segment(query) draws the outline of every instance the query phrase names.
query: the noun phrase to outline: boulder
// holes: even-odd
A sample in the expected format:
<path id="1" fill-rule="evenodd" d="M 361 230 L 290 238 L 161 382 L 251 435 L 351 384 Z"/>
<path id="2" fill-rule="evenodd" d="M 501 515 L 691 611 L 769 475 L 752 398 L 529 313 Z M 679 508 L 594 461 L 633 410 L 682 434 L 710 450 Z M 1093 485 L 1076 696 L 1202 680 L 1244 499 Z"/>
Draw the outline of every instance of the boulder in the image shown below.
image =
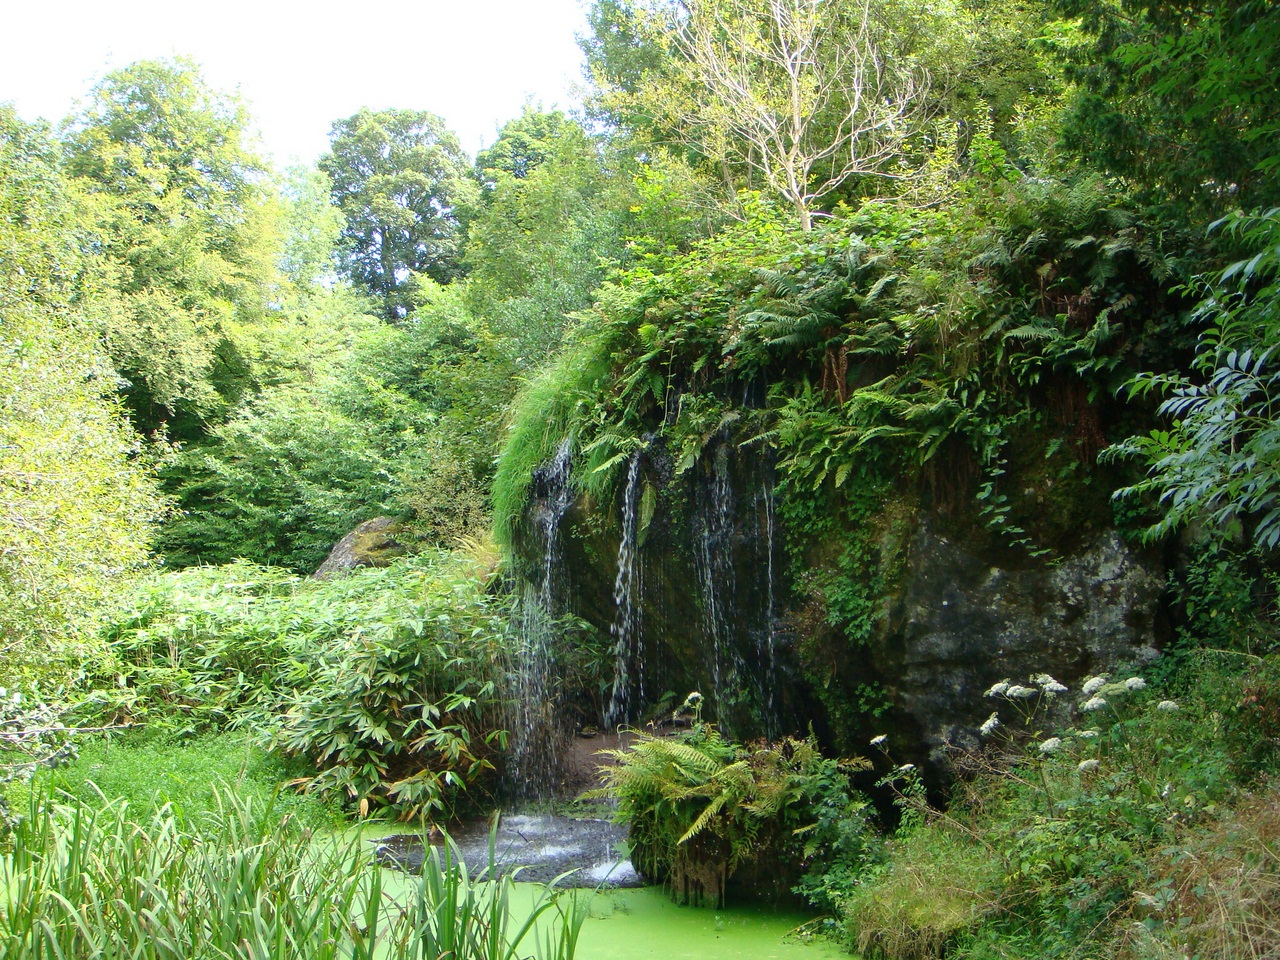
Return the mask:
<path id="1" fill-rule="evenodd" d="M 403 528 L 401 523 L 393 518 L 382 516 L 363 522 L 336 544 L 327 558 L 315 572 L 312 578 L 323 580 L 359 567 L 384 567 L 408 551 L 396 538 Z"/>

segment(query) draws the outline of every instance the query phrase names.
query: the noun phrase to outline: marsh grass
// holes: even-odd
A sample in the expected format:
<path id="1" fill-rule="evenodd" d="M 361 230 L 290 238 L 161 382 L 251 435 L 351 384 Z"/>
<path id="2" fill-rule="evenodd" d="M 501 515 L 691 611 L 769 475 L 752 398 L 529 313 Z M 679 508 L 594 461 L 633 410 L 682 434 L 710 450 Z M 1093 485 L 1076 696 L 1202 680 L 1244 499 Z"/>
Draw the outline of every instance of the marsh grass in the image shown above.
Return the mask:
<path id="1" fill-rule="evenodd" d="M 436 960 L 444 955 L 459 960 L 572 960 L 586 905 L 546 887 L 521 914 L 513 906 L 511 877 L 471 876 L 451 849 L 427 859 L 422 876 L 409 879 L 401 896 L 393 900 L 360 840 L 318 839 L 272 808 L 219 791 L 216 809 L 195 829 L 182 825 L 167 807 L 140 816 L 123 800 L 96 807 L 80 803 L 51 803 L 36 794 L 13 829 L 11 852 L 0 863 L 0 956 L 31 959 L 126 958 L 133 960 L 304 960 Z"/>

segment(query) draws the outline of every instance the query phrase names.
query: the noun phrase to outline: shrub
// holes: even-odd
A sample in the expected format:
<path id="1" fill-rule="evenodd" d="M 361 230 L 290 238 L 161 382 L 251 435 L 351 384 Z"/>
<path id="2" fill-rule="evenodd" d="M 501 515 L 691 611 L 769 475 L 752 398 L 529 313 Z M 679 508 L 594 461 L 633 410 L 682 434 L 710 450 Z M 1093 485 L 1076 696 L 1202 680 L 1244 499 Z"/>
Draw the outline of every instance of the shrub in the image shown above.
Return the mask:
<path id="1" fill-rule="evenodd" d="M 861 764 L 823 759 L 813 738 L 743 745 L 724 740 L 713 725 L 699 722 L 688 733 L 674 737 L 640 734 L 628 749 L 607 752 L 619 762 L 605 773 L 606 786 L 590 795 L 611 795 L 618 799 L 617 819 L 628 824 L 633 864 L 649 878 L 666 882 L 678 903 L 722 906 L 729 879 L 746 873 L 747 864 L 761 864 L 760 875 L 752 878 L 757 893 L 785 892 L 804 865 L 813 864 L 837 817 L 851 806 L 845 770 Z"/>
<path id="2" fill-rule="evenodd" d="M 501 684 L 506 671 L 508 600 L 489 594 L 480 564 L 464 556 L 434 551 L 375 570 L 361 570 L 327 581 L 301 580 L 280 571 L 241 563 L 156 576 L 125 607 L 107 634 L 117 659 L 99 670 L 94 694 L 81 705 L 82 713 L 112 720 L 144 721 L 182 735 L 243 725 L 277 735 L 277 745 L 312 764 L 313 775 L 304 779 L 310 789 L 370 808 L 388 805 L 405 815 L 448 807 L 456 794 L 480 780 L 492 768 L 492 754 L 501 741 Z"/>

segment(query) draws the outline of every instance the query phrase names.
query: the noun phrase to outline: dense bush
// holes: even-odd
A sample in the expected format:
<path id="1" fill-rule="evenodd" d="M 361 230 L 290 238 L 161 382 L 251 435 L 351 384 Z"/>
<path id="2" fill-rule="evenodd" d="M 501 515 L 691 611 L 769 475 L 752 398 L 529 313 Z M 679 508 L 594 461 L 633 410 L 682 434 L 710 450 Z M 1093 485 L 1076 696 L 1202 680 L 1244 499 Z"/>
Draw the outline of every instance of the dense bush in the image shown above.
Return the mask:
<path id="1" fill-rule="evenodd" d="M 812 875 L 803 889 L 821 900 L 828 897 L 837 855 L 857 857 L 860 844 L 869 843 L 868 822 L 860 815 L 866 806 L 850 797 L 846 771 L 862 764 L 823 759 L 813 739 L 785 739 L 776 743 L 739 744 L 724 739 L 713 725 L 697 721 L 691 730 L 674 736 L 639 735 L 628 748 L 609 752 L 618 763 L 604 771 L 605 787 L 595 793 L 618 799 L 617 818 L 628 825 L 631 860 L 648 879 L 666 883 L 679 903 L 714 906 L 724 903 L 727 886 L 736 879 L 749 895 L 775 897 L 786 893 L 807 867 Z"/>
<path id="2" fill-rule="evenodd" d="M 501 739 L 501 706 L 506 665 L 507 600 L 489 593 L 475 560 L 433 551 L 380 570 L 360 570 L 330 581 L 304 581 L 279 570 L 236 564 L 221 568 L 197 568 L 156 576 L 140 589 L 106 633 L 116 660 L 103 666 L 93 695 L 80 705 L 83 715 L 114 721 L 142 721 L 180 733 L 243 726 L 274 733 L 281 748 L 314 764 L 308 788 L 368 808 L 391 805 L 404 815 L 449 806 L 457 794 L 485 778 Z"/>

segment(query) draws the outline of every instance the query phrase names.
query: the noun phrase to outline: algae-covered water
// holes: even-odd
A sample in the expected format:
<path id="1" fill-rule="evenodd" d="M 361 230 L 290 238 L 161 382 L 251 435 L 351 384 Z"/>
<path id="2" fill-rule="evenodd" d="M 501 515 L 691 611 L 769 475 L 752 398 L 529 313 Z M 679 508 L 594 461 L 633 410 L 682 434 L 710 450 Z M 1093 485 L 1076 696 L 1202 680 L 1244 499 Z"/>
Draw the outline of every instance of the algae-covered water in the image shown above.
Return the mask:
<path id="1" fill-rule="evenodd" d="M 590 902 L 578 944 L 575 960 L 775 960 L 853 960 L 830 939 L 807 936 L 801 928 L 812 918 L 802 913 L 755 907 L 732 907 L 720 910 L 677 906 L 659 886 L 599 891 L 581 890 L 569 892 Z M 512 905 L 514 917 L 524 916 L 542 887 L 534 883 L 516 883 Z M 399 870 L 384 869 L 384 888 L 393 899 L 407 880 Z"/>
<path id="2" fill-rule="evenodd" d="M 677 906 L 660 887 L 614 888 L 598 890 L 581 889 L 564 894 L 580 897 L 588 906 L 576 953 L 577 960 L 831 960 L 851 960 L 850 955 L 829 939 L 805 934 L 813 918 L 802 912 L 757 906 L 737 906 L 719 910 Z M 520 868 L 520 877 L 546 879 L 538 875 L 538 859 L 554 863 L 553 875 L 573 865 L 585 875 L 607 866 L 614 877 L 632 873 L 629 864 L 610 849 L 616 837 L 597 838 L 594 822 L 545 815 L 507 817 L 493 839 L 494 852 Z M 394 856 L 379 859 L 388 867 L 398 864 L 417 871 L 421 863 L 421 849 L 414 859 L 404 842 L 413 838 L 393 836 L 397 829 L 365 825 L 357 835 L 378 844 L 384 853 L 391 841 Z M 456 829 L 453 834 L 465 862 L 470 860 L 469 869 L 474 877 L 488 858 L 487 826 L 482 823 Z M 526 916 L 542 886 L 517 882 L 512 906 L 514 917 Z M 394 899 L 408 880 L 399 869 L 383 870 L 384 889 Z M 572 864 L 552 852 L 573 852 Z M 603 874 L 591 877 L 591 886 L 607 878 Z"/>
<path id="3" fill-rule="evenodd" d="M 660 888 L 649 887 L 600 893 L 593 897 L 577 950 L 577 960 L 783 960 L 850 960 L 850 956 L 829 939 L 804 937 L 798 930 L 810 918 L 800 914 L 748 907 L 733 907 L 722 910 L 676 906 Z"/>

